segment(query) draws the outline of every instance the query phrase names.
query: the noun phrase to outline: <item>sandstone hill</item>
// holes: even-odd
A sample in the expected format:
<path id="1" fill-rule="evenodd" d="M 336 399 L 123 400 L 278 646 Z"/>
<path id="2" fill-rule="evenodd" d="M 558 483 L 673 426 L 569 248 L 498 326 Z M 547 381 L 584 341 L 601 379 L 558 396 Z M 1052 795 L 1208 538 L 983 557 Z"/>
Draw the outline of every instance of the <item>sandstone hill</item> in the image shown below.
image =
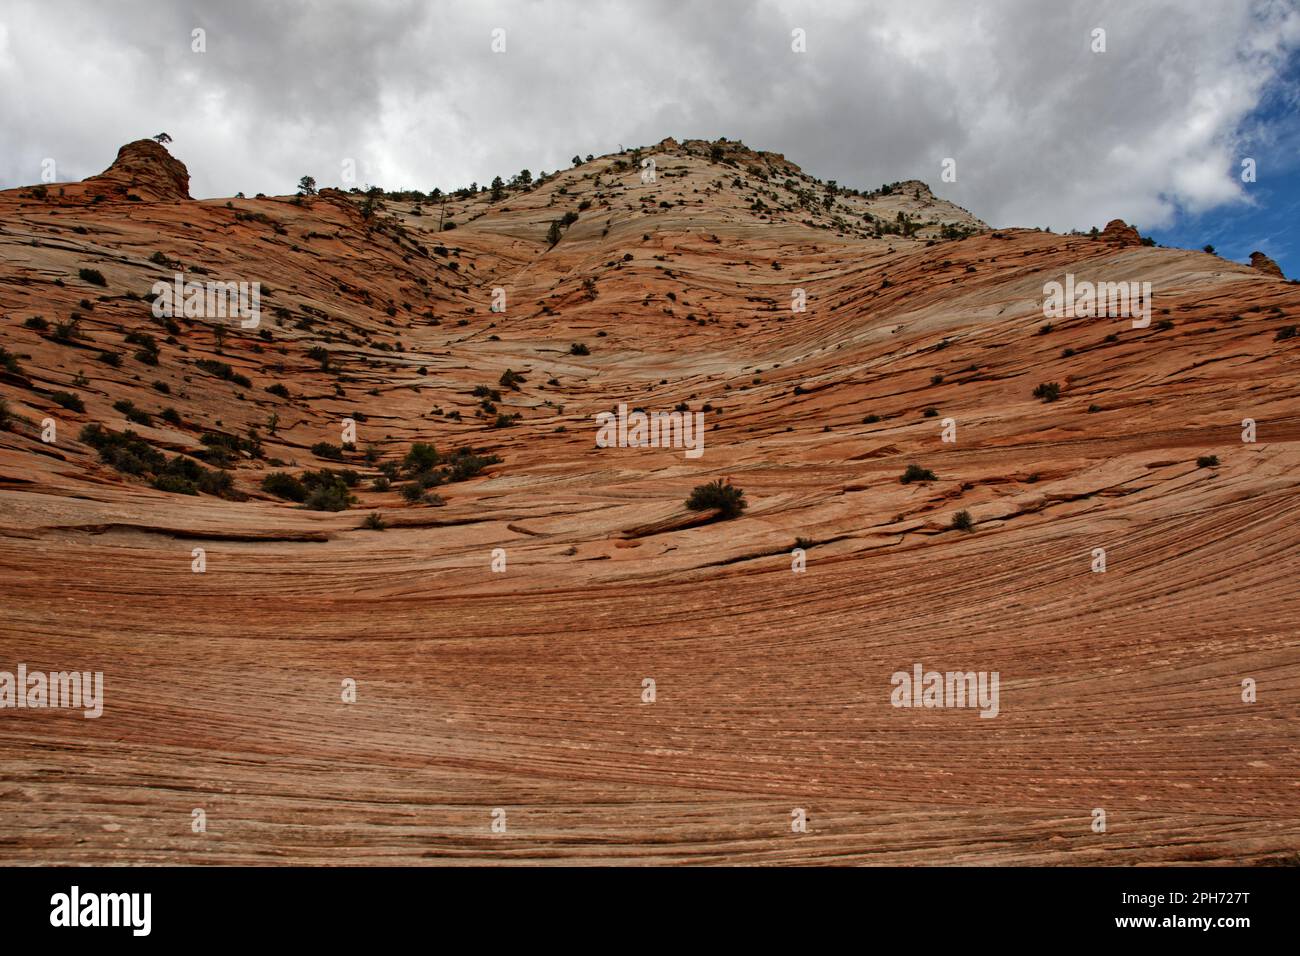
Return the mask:
<path id="1" fill-rule="evenodd" d="M 12 863 L 197 862 L 1295 863 L 1300 857 L 1298 507 L 1300 503 L 1300 291 L 1276 270 L 1148 244 L 1123 222 L 1090 236 L 991 228 L 914 180 L 858 192 L 812 179 L 784 157 L 732 142 L 666 141 L 490 191 L 444 195 L 323 191 L 318 195 L 192 200 L 185 167 L 155 142 L 130 143 L 100 177 L 0 192 L 0 595 L 0 670 L 103 671 L 103 717 L 58 710 L 0 710 L 0 838 Z M 924 667 L 1001 674 L 1000 713 L 891 707 L 891 673 Z M 704 412 L 706 450 L 596 447 L 594 415 L 617 407 Z M 154 314 L 151 289 L 179 273 L 195 282 L 260 282 L 259 325 Z M 1152 283 L 1152 319 L 1043 317 L 1044 283 L 1065 278 Z M 683 506 L 694 487 L 718 478 L 744 490 L 747 509 L 730 521 Z M 807 811 L 807 833 L 791 832 L 793 809 Z M 934 477 L 900 481 L 910 464 Z"/>

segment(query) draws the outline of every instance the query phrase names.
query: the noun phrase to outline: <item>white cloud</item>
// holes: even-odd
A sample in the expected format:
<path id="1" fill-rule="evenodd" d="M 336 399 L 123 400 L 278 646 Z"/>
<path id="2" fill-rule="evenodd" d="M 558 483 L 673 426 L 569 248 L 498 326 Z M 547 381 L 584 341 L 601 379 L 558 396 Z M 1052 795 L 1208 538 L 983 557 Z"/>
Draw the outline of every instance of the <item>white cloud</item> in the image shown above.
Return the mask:
<path id="1" fill-rule="evenodd" d="M 1148 228 L 1165 224 L 1179 205 L 1193 211 L 1245 199 L 1237 179 L 1240 127 L 1300 39 L 1300 11 L 1283 0 L 1121 0 L 1094 2 L 786 2 L 782 0 L 434 3 L 417 0 L 276 4 L 236 2 L 171 5 L 64 0 L 8 0 L 0 30 L 0 106 L 6 132 L 0 148 L 0 185 L 36 182 L 41 157 L 55 157 L 65 178 L 89 176 L 108 165 L 121 143 L 165 130 L 190 170 L 195 196 L 289 192 L 301 174 L 337 183 L 344 158 L 356 159 L 359 182 L 424 189 L 567 165 L 570 156 L 676 138 L 726 136 L 784 154 L 815 175 L 857 187 L 919 177 L 991 223 L 1085 227 L 1119 216 Z M 950 155 L 958 160 L 958 183 L 939 184 L 940 162 Z M 190 30 L 207 29 L 208 53 L 190 52 Z M 505 27 L 508 53 L 491 53 L 490 30 Z M 790 30 L 807 30 L 808 53 L 790 52 Z M 1091 29 L 1107 30 L 1107 53 L 1090 52 Z"/>

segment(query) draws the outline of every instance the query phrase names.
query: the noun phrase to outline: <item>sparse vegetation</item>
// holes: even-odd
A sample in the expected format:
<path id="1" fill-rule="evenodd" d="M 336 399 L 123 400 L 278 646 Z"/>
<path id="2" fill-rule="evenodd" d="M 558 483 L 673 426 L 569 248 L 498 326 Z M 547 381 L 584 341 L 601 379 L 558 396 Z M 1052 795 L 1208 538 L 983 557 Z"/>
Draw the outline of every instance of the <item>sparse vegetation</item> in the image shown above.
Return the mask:
<path id="1" fill-rule="evenodd" d="M 107 283 L 103 273 L 96 269 L 82 267 L 79 271 L 79 277 L 84 281 L 91 284 L 106 287 Z"/>
<path id="2" fill-rule="evenodd" d="M 1205 456 L 1202 456 L 1197 459 L 1197 467 L 1206 468 L 1214 467 L 1219 465 L 1219 458 L 1215 455 L 1209 455 Z"/>
<path id="3" fill-rule="evenodd" d="M 1041 399 L 1045 403 L 1050 403 L 1058 400 L 1060 393 L 1060 385 L 1056 382 L 1040 383 L 1033 391 L 1033 397 Z"/>
<path id="4" fill-rule="evenodd" d="M 102 461 L 122 473 L 148 479 L 153 487 L 166 492 L 193 495 L 204 493 L 238 500 L 241 496 L 234 488 L 233 479 L 229 471 L 206 468 L 188 457 L 178 454 L 168 460 L 165 455 L 130 431 L 119 433 L 111 432 L 96 423 L 83 428 L 79 436 L 80 441 L 96 449 Z"/>
<path id="5" fill-rule="evenodd" d="M 306 500 L 308 493 L 306 486 L 297 478 L 285 472 L 272 472 L 265 477 L 261 484 L 262 490 L 277 497 L 300 503 Z"/>
<path id="6" fill-rule="evenodd" d="M 743 490 L 720 479 L 694 487 L 684 506 L 693 511 L 718 510 L 720 519 L 729 519 L 738 516 L 747 506 Z"/>
<path id="7" fill-rule="evenodd" d="M 923 468 L 916 464 L 909 464 L 900 478 L 900 483 L 907 484 L 923 481 L 934 481 L 938 478 L 933 471 Z"/>
<path id="8" fill-rule="evenodd" d="M 51 393 L 50 397 L 57 404 L 66 409 L 80 413 L 85 411 L 84 401 L 78 395 L 64 391 L 59 390 Z"/>
<path id="9" fill-rule="evenodd" d="M 955 514 L 952 519 L 951 526 L 953 529 L 967 532 L 973 531 L 974 522 L 968 510 L 963 509 Z"/>

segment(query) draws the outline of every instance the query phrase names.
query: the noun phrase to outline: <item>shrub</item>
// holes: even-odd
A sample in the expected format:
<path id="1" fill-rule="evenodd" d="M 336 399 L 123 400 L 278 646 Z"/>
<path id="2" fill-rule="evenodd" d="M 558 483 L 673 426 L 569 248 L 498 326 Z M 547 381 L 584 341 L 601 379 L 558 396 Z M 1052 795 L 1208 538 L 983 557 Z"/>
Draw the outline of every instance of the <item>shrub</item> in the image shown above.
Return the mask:
<path id="1" fill-rule="evenodd" d="M 52 338 L 57 341 L 65 343 L 79 337 L 79 317 L 74 315 L 67 320 L 57 320 L 54 325 L 52 333 Z"/>
<path id="2" fill-rule="evenodd" d="M 968 532 L 972 531 L 974 523 L 969 511 L 963 509 L 955 514 L 952 519 L 951 525 L 952 529 Z"/>
<path id="3" fill-rule="evenodd" d="M 290 394 L 286 386 L 280 382 L 266 387 L 265 391 L 269 393 L 285 399 L 290 399 Z"/>
<path id="4" fill-rule="evenodd" d="M 1289 325 L 1281 328 L 1277 331 L 1274 341 L 1284 341 L 1292 338 L 1297 335 L 1297 325 Z"/>
<path id="5" fill-rule="evenodd" d="M 381 531 L 387 527 L 380 512 L 372 512 L 366 516 L 362 526 L 367 529 Z"/>
<path id="6" fill-rule="evenodd" d="M 310 450 L 315 456 L 329 460 L 340 461 L 344 460 L 344 453 L 342 447 L 326 442 L 319 442 L 312 445 Z"/>
<path id="7" fill-rule="evenodd" d="M 377 492 L 387 492 L 391 486 L 390 479 L 381 475 L 372 481 L 372 489 Z"/>
<path id="8" fill-rule="evenodd" d="M 121 363 L 121 357 L 119 353 L 104 351 L 100 351 L 97 356 L 97 359 L 105 364 L 115 368 L 120 367 Z"/>
<path id="9" fill-rule="evenodd" d="M 1051 382 L 1047 383 L 1042 383 L 1035 387 L 1033 392 L 1033 396 L 1040 399 L 1045 403 L 1050 403 L 1058 400 L 1060 393 L 1060 385 L 1056 382 Z"/>
<path id="10" fill-rule="evenodd" d="M 77 412 L 84 412 L 85 408 L 83 400 L 75 394 L 64 391 L 53 391 L 50 397 L 55 403 L 64 408 Z"/>
<path id="11" fill-rule="evenodd" d="M 738 516 L 747 506 L 742 489 L 725 483 L 721 478 L 714 481 L 695 487 L 686 501 L 684 506 L 693 511 L 719 509 L 719 518 L 728 519 Z"/>
<path id="12" fill-rule="evenodd" d="M 936 481 L 937 477 L 934 472 L 915 464 L 909 464 L 900 478 L 900 482 L 906 484 L 921 481 Z"/>
<path id="13" fill-rule="evenodd" d="M 1214 467 L 1219 465 L 1219 459 L 1214 455 L 1209 455 L 1207 456 L 1202 456 L 1197 459 L 1197 466 L 1203 468 Z"/>
<path id="14" fill-rule="evenodd" d="M 23 324 L 27 328 L 39 331 L 44 331 L 48 329 L 49 323 L 42 316 L 32 316 L 25 320 Z"/>
<path id="15" fill-rule="evenodd" d="M 285 472 L 272 472 L 265 477 L 261 484 L 262 490 L 277 497 L 301 503 L 306 500 L 308 493 L 306 486 L 297 478 Z"/>
<path id="16" fill-rule="evenodd" d="M 107 285 L 105 277 L 99 270 L 91 268 L 81 268 L 79 271 L 79 277 L 88 283 L 104 287 Z"/>
<path id="17" fill-rule="evenodd" d="M 303 507 L 311 510 L 336 512 L 346 510 L 355 499 L 348 492 L 346 486 L 338 483 L 328 485 L 320 485 L 310 491 Z"/>
<path id="18" fill-rule="evenodd" d="M 573 343 L 570 348 L 570 354 L 577 356 L 586 356 L 590 354 L 590 350 L 589 347 L 582 343 Z"/>
<path id="19" fill-rule="evenodd" d="M 0 367 L 9 372 L 16 374 L 21 374 L 21 367 L 16 356 L 8 351 L 4 346 L 0 346 Z"/>
<path id="20" fill-rule="evenodd" d="M 428 443 L 418 442 L 412 445 L 403 461 L 403 467 L 408 473 L 413 474 L 425 471 L 434 467 L 440 462 L 440 457 L 434 445 Z"/>

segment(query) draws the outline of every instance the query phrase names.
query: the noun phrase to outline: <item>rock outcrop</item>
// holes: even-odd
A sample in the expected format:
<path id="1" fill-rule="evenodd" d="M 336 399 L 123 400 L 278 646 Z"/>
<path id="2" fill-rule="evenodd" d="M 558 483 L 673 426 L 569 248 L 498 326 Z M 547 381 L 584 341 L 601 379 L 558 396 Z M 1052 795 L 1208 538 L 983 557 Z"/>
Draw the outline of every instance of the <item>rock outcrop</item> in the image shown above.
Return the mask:
<path id="1" fill-rule="evenodd" d="M 1251 252 L 1250 259 L 1250 263 L 1251 267 L 1263 273 L 1281 278 L 1285 277 L 1281 269 L 1275 261 L 1264 253 L 1259 251 Z"/>
<path id="2" fill-rule="evenodd" d="M 1137 229 L 1129 225 L 1123 219 L 1112 219 L 1101 232 L 1102 240 L 1117 246 L 1124 246 L 1141 245 L 1141 237 Z"/>
<path id="3" fill-rule="evenodd" d="M 177 202 L 191 199 L 189 192 L 189 174 L 185 165 L 170 154 L 164 146 L 152 140 L 147 139 L 131 142 L 121 147 L 115 160 L 103 173 L 82 181 L 85 194 L 90 197 L 102 195 L 110 199 L 129 199 L 133 196 L 148 202 Z"/>

